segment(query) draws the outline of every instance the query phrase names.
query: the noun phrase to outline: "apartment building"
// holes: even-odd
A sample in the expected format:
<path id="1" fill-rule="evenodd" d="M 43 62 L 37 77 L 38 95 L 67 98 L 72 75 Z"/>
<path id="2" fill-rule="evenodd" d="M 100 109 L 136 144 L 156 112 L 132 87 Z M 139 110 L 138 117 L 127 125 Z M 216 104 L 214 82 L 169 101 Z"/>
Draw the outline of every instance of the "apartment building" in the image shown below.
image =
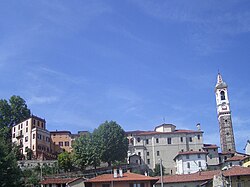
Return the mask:
<path id="1" fill-rule="evenodd" d="M 20 123 L 13 126 L 12 129 L 12 142 L 19 146 L 22 154 L 27 157 L 27 153 L 28 149 L 31 149 L 33 153 L 33 159 L 39 159 L 43 160 L 50 159 L 54 159 L 57 157 L 53 154 L 53 150 L 51 148 L 50 133 L 46 128 L 46 123 L 45 119 L 40 118 L 36 116 L 32 115 L 31 117 L 24 121 Z"/>
<path id="2" fill-rule="evenodd" d="M 134 153 L 141 157 L 142 164 L 146 164 L 152 170 L 155 166 L 155 164 L 159 164 L 161 159 L 163 165 L 165 168 L 165 172 L 171 174 L 175 174 L 177 169 L 176 168 L 176 164 L 174 159 L 180 152 L 195 151 L 202 151 L 203 145 L 203 134 L 198 125 L 198 130 L 188 130 L 176 129 L 176 126 L 172 124 L 163 124 L 158 126 L 152 131 L 133 131 L 127 132 L 127 136 L 129 140 L 129 146 L 128 157 Z"/>

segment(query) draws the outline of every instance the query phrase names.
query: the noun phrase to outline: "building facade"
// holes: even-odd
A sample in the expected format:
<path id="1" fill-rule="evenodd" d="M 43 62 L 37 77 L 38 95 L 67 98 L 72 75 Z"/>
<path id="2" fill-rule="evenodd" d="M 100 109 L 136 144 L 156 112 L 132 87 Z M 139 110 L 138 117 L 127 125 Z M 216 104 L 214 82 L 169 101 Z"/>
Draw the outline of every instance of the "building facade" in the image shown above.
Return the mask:
<path id="1" fill-rule="evenodd" d="M 220 134 L 220 138 L 221 148 L 222 152 L 234 152 L 236 151 L 235 144 L 231 115 L 230 104 L 228 94 L 228 87 L 226 83 L 224 82 L 220 73 L 218 73 L 217 78 L 217 82 L 215 87 L 215 91 L 217 108 L 217 112 L 219 124 Z"/>
<path id="2" fill-rule="evenodd" d="M 180 152 L 174 159 L 176 162 L 177 169 L 176 174 L 186 174 L 195 173 L 199 171 L 206 170 L 207 170 L 207 168 L 206 155 L 209 153 L 202 151 L 189 151 L 187 152 Z"/>
<path id="3" fill-rule="evenodd" d="M 42 159 L 40 160 L 49 159 L 54 159 L 57 157 L 53 154 L 53 150 L 51 148 L 51 144 L 50 133 L 46 128 L 46 121 L 43 119 L 33 115 L 30 118 L 20 123 L 13 126 L 12 129 L 12 142 L 16 144 L 16 145 L 20 147 L 20 151 L 23 155 L 27 157 L 28 150 L 32 150 L 33 155 L 32 159 Z"/>
<path id="4" fill-rule="evenodd" d="M 146 164 L 150 169 L 154 169 L 155 165 L 160 163 L 160 160 L 162 160 L 162 163 L 165 168 L 165 172 L 171 174 L 176 174 L 176 165 L 174 159 L 180 152 L 193 151 L 202 151 L 203 143 L 203 133 L 200 129 L 196 130 L 177 130 L 175 125 L 169 124 L 163 124 L 156 127 L 154 131 L 136 131 L 126 132 L 129 140 L 129 156 L 134 153 L 141 157 L 141 162 Z"/>

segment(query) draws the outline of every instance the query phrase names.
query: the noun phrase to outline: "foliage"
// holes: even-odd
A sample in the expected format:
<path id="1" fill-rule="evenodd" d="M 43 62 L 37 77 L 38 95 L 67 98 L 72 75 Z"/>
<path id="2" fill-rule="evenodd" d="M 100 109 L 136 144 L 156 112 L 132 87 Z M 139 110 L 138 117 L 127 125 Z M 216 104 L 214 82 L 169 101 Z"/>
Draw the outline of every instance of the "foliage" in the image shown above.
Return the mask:
<path id="1" fill-rule="evenodd" d="M 17 96 L 13 95 L 9 100 L 10 105 L 11 109 L 12 123 L 16 123 L 14 124 L 21 123 L 19 122 L 26 120 L 29 116 L 30 118 L 30 111 L 27 107 L 25 100 L 19 96 Z"/>
<path id="2" fill-rule="evenodd" d="M 70 171 L 72 170 L 73 166 L 73 162 L 71 153 L 69 153 L 65 151 L 61 153 L 58 156 L 58 160 L 59 168 L 64 170 L 65 172 Z"/>
<path id="3" fill-rule="evenodd" d="M 107 162 L 111 167 L 111 163 L 117 161 L 122 161 L 126 158 L 128 149 L 128 141 L 125 135 L 125 131 L 114 121 L 110 121 L 110 122 L 106 121 L 97 128 L 99 129 L 95 129 L 93 133 L 93 139 L 97 146 L 98 151 L 100 155 L 100 159 L 104 162 Z"/>
<path id="4" fill-rule="evenodd" d="M 8 102 L 7 100 L 3 99 L 1 99 L 0 102 L 0 128 L 9 127 L 11 123 L 11 107 Z"/>
<path id="5" fill-rule="evenodd" d="M 21 171 L 18 166 L 17 163 L 14 153 L 11 146 L 9 142 L 7 142 L 3 135 L 2 130 L 0 133 L 0 179 L 1 183 L 0 186 L 11 186 L 15 187 L 16 186 L 20 186 L 21 182 L 20 179 L 21 175 Z"/>
<path id="6" fill-rule="evenodd" d="M 161 176 L 161 174 L 160 169 L 161 171 L 160 167 L 161 165 L 159 164 L 155 164 L 154 173 L 153 171 L 153 176 Z M 162 174 L 163 176 L 165 173 L 165 168 L 162 164 Z"/>
<path id="7" fill-rule="evenodd" d="M 25 169 L 22 173 L 22 177 L 24 185 L 27 186 L 35 186 L 39 185 L 40 179 L 41 178 L 40 173 L 40 168 L 39 170 L 33 169 Z"/>
<path id="8" fill-rule="evenodd" d="M 27 146 L 25 150 L 27 153 L 27 160 L 31 160 L 33 155 L 33 151 L 29 148 Z"/>
<path id="9" fill-rule="evenodd" d="M 73 145 L 74 155 L 74 159 L 78 167 L 80 167 L 82 171 L 83 170 L 88 166 L 92 166 L 95 168 L 100 165 L 100 161 L 99 154 L 96 143 L 93 140 L 91 134 L 86 134 L 88 135 L 82 135 L 78 138 L 75 141 Z"/>

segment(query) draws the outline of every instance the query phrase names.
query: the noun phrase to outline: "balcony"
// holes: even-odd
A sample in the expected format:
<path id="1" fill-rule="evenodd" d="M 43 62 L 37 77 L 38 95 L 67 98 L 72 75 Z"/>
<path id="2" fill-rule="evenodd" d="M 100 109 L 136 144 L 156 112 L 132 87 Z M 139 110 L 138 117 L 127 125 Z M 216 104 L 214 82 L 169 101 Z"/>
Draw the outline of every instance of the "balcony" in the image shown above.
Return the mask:
<path id="1" fill-rule="evenodd" d="M 16 136 L 17 139 L 24 137 L 23 136 L 22 132 L 18 132 Z"/>

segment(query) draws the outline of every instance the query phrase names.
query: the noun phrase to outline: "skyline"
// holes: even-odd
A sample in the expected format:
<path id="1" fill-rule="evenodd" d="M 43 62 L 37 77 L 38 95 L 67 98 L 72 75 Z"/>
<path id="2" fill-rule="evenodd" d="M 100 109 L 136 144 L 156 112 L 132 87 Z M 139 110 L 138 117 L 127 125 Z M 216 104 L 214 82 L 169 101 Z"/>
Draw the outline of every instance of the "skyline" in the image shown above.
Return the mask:
<path id="1" fill-rule="evenodd" d="M 25 99 L 28 106 L 33 114 L 46 119 L 48 130 L 68 130 L 74 133 L 81 130 L 92 131 L 106 120 L 113 120 L 122 126 L 125 131 L 134 130 L 153 130 L 155 126 L 165 123 L 170 123 L 176 125 L 177 129 L 196 129 L 196 124 L 200 122 L 204 135 L 204 143 L 213 143 L 220 146 L 219 137 L 219 124 L 217 118 L 215 96 L 214 91 L 218 70 L 227 84 L 237 151 L 244 152 L 243 149 L 249 138 L 250 131 L 247 125 L 250 123 L 249 110 L 250 83 L 249 64 L 250 55 L 248 51 L 250 43 L 250 4 L 247 0 L 211 1 L 201 2 L 197 0 L 185 1 L 172 1 L 128 0 L 120 2 L 111 0 L 105 1 L 90 0 L 86 1 L 75 0 L 71 1 L 51 1 L 47 0 L 35 2 L 30 0 L 0 2 L 0 10 L 1 14 L 0 23 L 0 82 L 1 88 L 0 99 L 8 99 L 13 95 L 18 95 Z"/>

